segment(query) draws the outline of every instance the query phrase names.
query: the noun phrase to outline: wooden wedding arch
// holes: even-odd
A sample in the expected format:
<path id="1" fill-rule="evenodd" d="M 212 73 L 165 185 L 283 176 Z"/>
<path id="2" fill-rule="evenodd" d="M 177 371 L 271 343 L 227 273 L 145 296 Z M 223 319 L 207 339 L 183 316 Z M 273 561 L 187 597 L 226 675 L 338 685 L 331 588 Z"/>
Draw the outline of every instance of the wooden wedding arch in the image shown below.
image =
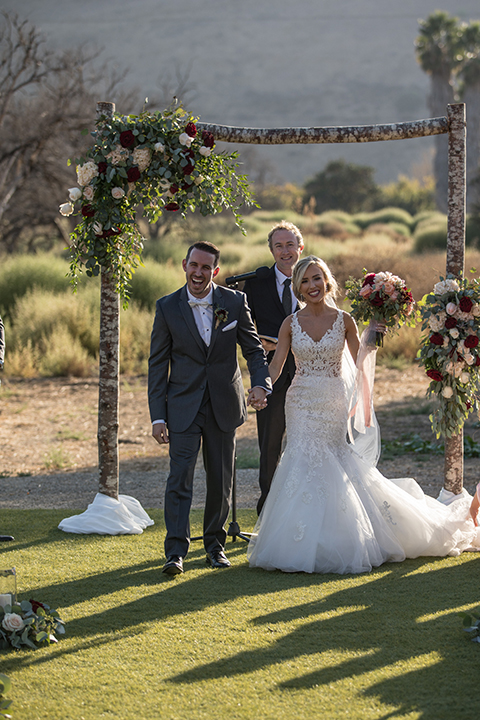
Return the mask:
<path id="1" fill-rule="evenodd" d="M 197 128 L 211 132 L 217 141 L 233 143 L 273 145 L 280 144 L 360 143 L 405 139 L 443 134 L 448 134 L 448 223 L 446 272 L 458 277 L 464 273 L 465 249 L 466 176 L 466 120 L 465 103 L 448 104 L 446 116 L 410 122 L 380 125 L 341 127 L 279 128 L 265 129 L 230 127 L 197 122 Z M 100 478 L 99 492 L 118 499 L 118 443 L 119 329 L 120 300 L 107 268 L 102 268 L 102 311 L 100 335 L 100 363 L 98 435 Z M 445 489 L 459 495 L 463 486 L 463 428 L 459 433 L 445 440 L 445 460 L 444 483 Z M 113 115 L 115 108 L 113 103 L 97 103 L 97 117 Z"/>

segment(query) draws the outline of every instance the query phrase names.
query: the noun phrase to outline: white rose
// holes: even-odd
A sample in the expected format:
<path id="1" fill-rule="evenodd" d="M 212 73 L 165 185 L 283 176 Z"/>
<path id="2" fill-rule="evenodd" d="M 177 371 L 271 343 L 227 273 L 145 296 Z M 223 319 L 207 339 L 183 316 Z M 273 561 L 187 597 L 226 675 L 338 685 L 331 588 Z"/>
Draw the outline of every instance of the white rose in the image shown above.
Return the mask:
<path id="1" fill-rule="evenodd" d="M 84 198 L 88 200 L 92 200 L 94 195 L 94 191 L 92 186 L 89 185 L 84 188 L 83 193 Z"/>
<path id="2" fill-rule="evenodd" d="M 114 187 L 111 191 L 112 197 L 115 199 L 120 199 L 125 195 L 125 191 L 120 187 Z"/>
<path id="3" fill-rule="evenodd" d="M 154 149 L 157 152 L 163 153 L 165 149 L 164 145 L 160 142 L 159 142 L 155 144 Z"/>
<path id="4" fill-rule="evenodd" d="M 94 233 L 99 236 L 103 234 L 103 225 L 99 222 L 94 222 L 93 227 Z"/>
<path id="5" fill-rule="evenodd" d="M 449 386 L 445 386 L 442 390 L 442 394 L 444 398 L 448 399 L 452 397 L 453 395 L 453 391 L 451 387 Z"/>
<path id="6" fill-rule="evenodd" d="M 200 176 L 194 178 L 194 181 L 195 185 L 199 185 L 203 182 L 204 178 L 202 175 L 198 175 Z"/>
<path id="7" fill-rule="evenodd" d="M 193 142 L 193 138 L 191 137 L 186 133 L 182 133 L 181 135 L 180 133 L 179 140 L 180 144 L 184 145 L 189 148 Z"/>
<path id="8" fill-rule="evenodd" d="M 77 177 L 79 185 L 82 186 L 88 185 L 92 179 L 98 175 L 98 167 L 93 161 L 89 161 L 81 166 L 77 166 Z"/>
<path id="9" fill-rule="evenodd" d="M 468 353 L 467 352 L 464 356 L 464 359 L 467 365 L 471 366 L 472 365 L 475 363 L 475 358 L 472 354 Z"/>
<path id="10" fill-rule="evenodd" d="M 453 339 L 457 339 L 459 336 L 459 331 L 457 328 L 453 328 L 449 330 L 450 335 Z"/>
<path id="11" fill-rule="evenodd" d="M 470 379 L 470 375 L 469 373 L 464 371 L 465 372 L 462 372 L 459 379 L 462 384 L 466 384 L 468 383 Z"/>
<path id="12" fill-rule="evenodd" d="M 480 305 L 476 304 L 474 304 L 472 308 L 471 312 L 474 317 L 479 317 L 480 315 Z"/>
<path id="13" fill-rule="evenodd" d="M 212 148 L 207 147 L 205 146 L 201 146 L 199 150 L 200 154 L 205 157 L 207 157 L 211 154 Z"/>
<path id="14" fill-rule="evenodd" d="M 73 213 L 74 209 L 73 205 L 69 202 L 65 203 L 64 203 L 59 206 L 59 212 L 64 216 L 69 216 Z"/>
<path id="15" fill-rule="evenodd" d="M 78 200 L 82 197 L 82 192 L 79 188 L 75 187 L 68 190 L 69 193 L 69 197 L 72 202 L 74 202 Z"/>
<path id="16" fill-rule="evenodd" d="M 446 305 L 446 313 L 453 317 L 457 311 L 458 307 L 455 303 L 451 302 Z"/>
<path id="17" fill-rule="evenodd" d="M 22 630 L 25 626 L 24 622 L 20 615 L 13 613 L 5 613 L 2 623 L 3 628 L 8 631 L 18 631 Z"/>

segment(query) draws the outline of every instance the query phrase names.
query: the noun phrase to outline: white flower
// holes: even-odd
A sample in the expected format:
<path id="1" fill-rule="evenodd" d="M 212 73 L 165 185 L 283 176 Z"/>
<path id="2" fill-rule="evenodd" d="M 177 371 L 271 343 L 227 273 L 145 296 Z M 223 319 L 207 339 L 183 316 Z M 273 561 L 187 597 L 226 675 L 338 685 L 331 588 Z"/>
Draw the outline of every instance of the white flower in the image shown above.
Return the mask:
<path id="1" fill-rule="evenodd" d="M 113 187 L 111 191 L 112 197 L 115 199 L 120 199 L 125 195 L 125 191 L 120 187 Z"/>
<path id="2" fill-rule="evenodd" d="M 3 628 L 8 631 L 19 631 L 21 630 L 26 626 L 21 616 L 15 613 L 5 613 L 2 623 Z"/>
<path id="3" fill-rule="evenodd" d="M 457 328 L 453 328 L 449 330 L 450 335 L 453 339 L 457 339 L 459 336 L 459 331 Z"/>
<path id="4" fill-rule="evenodd" d="M 459 290 L 458 282 L 454 279 L 448 279 L 436 283 L 433 289 L 435 295 L 443 295 L 449 292 L 455 292 Z"/>
<path id="5" fill-rule="evenodd" d="M 180 144 L 184 145 L 189 148 L 190 147 L 192 143 L 194 138 L 190 137 L 187 133 L 184 133 L 180 134 L 179 139 Z"/>
<path id="6" fill-rule="evenodd" d="M 194 178 L 194 181 L 195 185 L 199 185 L 203 182 L 204 178 L 204 176 L 200 175 L 199 176 Z"/>
<path id="7" fill-rule="evenodd" d="M 475 317 L 479 317 L 480 315 L 480 305 L 476 304 L 474 304 L 471 310 L 472 315 Z"/>
<path id="8" fill-rule="evenodd" d="M 449 302 L 446 306 L 446 313 L 451 316 L 454 316 L 458 309 L 458 307 L 455 303 L 451 302 Z"/>
<path id="9" fill-rule="evenodd" d="M 82 192 L 79 188 L 75 187 L 68 190 L 69 193 L 69 197 L 72 202 L 74 202 L 78 200 L 82 197 Z"/>
<path id="10" fill-rule="evenodd" d="M 213 149 L 205 146 L 201 146 L 199 150 L 199 152 L 202 156 L 207 157 L 211 154 L 212 150 Z"/>
<path id="11" fill-rule="evenodd" d="M 170 186 L 170 182 L 169 181 L 165 179 L 162 179 L 158 181 L 158 185 L 161 190 L 164 191 L 168 190 Z"/>
<path id="12" fill-rule="evenodd" d="M 435 315 L 431 315 L 428 321 L 430 327 L 433 332 L 438 332 L 444 329 L 444 325 L 446 317 L 445 311 L 441 311 Z"/>
<path id="13" fill-rule="evenodd" d="M 117 145 L 111 152 L 106 155 L 106 159 L 110 159 L 112 165 L 117 166 L 121 161 L 125 161 L 128 159 L 129 153 L 128 149 L 123 148 L 121 145 Z"/>
<path id="14" fill-rule="evenodd" d="M 77 174 L 78 184 L 83 187 L 89 184 L 91 180 L 99 174 L 97 165 L 93 161 L 89 161 L 81 166 L 77 166 Z"/>
<path id="15" fill-rule="evenodd" d="M 141 173 L 149 166 L 151 159 L 151 152 L 149 148 L 135 148 L 133 152 L 133 164 L 138 166 Z"/>
<path id="16" fill-rule="evenodd" d="M 103 225 L 99 222 L 94 222 L 93 227 L 94 233 L 99 236 L 101 236 L 103 233 Z"/>
<path id="17" fill-rule="evenodd" d="M 442 347 L 445 348 L 449 346 L 449 344 L 450 340 L 448 335 L 445 335 Z"/>
<path id="18" fill-rule="evenodd" d="M 163 153 L 165 149 L 164 145 L 160 142 L 159 142 L 155 144 L 154 149 L 157 152 Z"/>
<path id="19" fill-rule="evenodd" d="M 464 356 L 464 359 L 467 365 L 471 366 L 472 365 L 475 363 L 475 358 L 472 354 L 468 353 L 467 352 Z"/>
<path id="20" fill-rule="evenodd" d="M 448 399 L 452 397 L 453 395 L 453 391 L 451 387 L 449 386 L 445 386 L 442 390 L 442 394 L 444 398 Z"/>
<path id="21" fill-rule="evenodd" d="M 59 206 L 59 212 L 64 216 L 69 216 L 73 213 L 74 209 L 73 205 L 69 202 L 65 203 L 64 203 Z"/>
<path id="22" fill-rule="evenodd" d="M 459 379 L 462 384 L 466 384 L 468 383 L 470 379 L 470 375 L 468 372 L 464 371 L 465 372 L 462 372 L 459 378 Z"/>
<path id="23" fill-rule="evenodd" d="M 83 193 L 84 198 L 88 200 L 92 200 L 94 195 L 94 191 L 92 186 L 89 185 L 84 188 Z"/>

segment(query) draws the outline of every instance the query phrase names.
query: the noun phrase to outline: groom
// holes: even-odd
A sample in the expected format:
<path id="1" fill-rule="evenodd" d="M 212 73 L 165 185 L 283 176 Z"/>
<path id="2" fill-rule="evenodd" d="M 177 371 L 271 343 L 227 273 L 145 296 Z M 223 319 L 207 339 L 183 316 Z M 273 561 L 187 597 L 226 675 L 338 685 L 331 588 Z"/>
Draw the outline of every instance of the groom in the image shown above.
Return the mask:
<path id="1" fill-rule="evenodd" d="M 183 560 L 188 551 L 190 539 L 189 515 L 192 499 L 194 467 L 203 440 L 203 457 L 206 474 L 206 496 L 203 537 L 208 564 L 217 569 L 231 566 L 223 551 L 227 534 L 224 527 L 229 513 L 235 454 L 235 429 L 246 420 L 245 394 L 237 358 L 237 342 L 246 358 L 251 380 L 248 403 L 259 410 L 266 406 L 266 395 L 271 386 L 265 354 L 253 324 L 244 294 L 215 285 L 212 280 L 218 273 L 219 249 L 211 243 L 199 242 L 191 246 L 182 265 L 186 275 L 186 285 L 175 292 L 158 300 L 152 335 L 149 365 L 148 394 L 153 436 L 160 444 L 169 443 L 170 468 L 165 497 L 165 520 L 167 532 L 165 543 L 166 562 L 162 571 L 172 576 L 183 572 Z"/>

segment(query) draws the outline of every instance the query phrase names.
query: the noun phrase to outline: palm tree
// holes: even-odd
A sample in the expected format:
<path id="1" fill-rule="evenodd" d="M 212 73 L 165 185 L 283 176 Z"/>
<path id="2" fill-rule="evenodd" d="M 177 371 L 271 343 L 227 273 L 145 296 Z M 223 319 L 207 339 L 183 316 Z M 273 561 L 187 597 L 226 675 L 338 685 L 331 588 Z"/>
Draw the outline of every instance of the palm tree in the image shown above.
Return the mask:
<path id="1" fill-rule="evenodd" d="M 466 105 L 467 127 L 467 206 L 470 211 L 480 203 L 480 184 L 473 182 L 478 175 L 480 167 L 480 22 L 472 22 L 468 25 L 464 26 L 461 38 L 463 60 L 459 68 L 458 75 L 462 83 L 460 90 L 462 99 Z"/>
<path id="2" fill-rule="evenodd" d="M 462 29 L 457 18 L 451 16 L 447 13 L 442 11 L 435 11 L 425 20 L 419 22 L 420 26 L 420 32 L 415 43 L 417 59 L 424 71 L 430 76 L 431 84 L 428 106 L 432 117 L 445 116 L 447 105 L 455 100 L 453 81 L 454 70 L 462 59 L 460 41 Z M 448 173 L 448 138 L 444 135 L 437 135 L 434 140 L 435 146 L 434 174 L 436 183 L 436 201 L 438 209 L 447 213 Z"/>

